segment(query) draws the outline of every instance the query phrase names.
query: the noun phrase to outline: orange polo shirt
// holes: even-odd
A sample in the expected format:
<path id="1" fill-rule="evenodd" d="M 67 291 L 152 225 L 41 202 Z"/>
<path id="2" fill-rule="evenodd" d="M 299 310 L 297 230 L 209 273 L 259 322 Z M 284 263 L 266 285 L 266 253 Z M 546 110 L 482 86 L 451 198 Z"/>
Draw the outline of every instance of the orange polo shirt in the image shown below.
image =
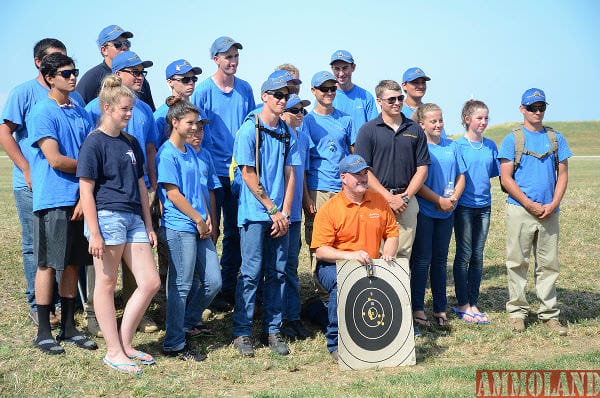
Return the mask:
<path id="1" fill-rule="evenodd" d="M 367 190 L 361 204 L 352 203 L 341 191 L 331 198 L 318 210 L 314 222 L 311 249 L 316 249 L 322 246 L 330 246 L 339 250 L 349 251 L 366 250 L 371 258 L 379 258 L 381 239 L 400 236 L 394 214 L 384 197 L 373 191 Z"/>

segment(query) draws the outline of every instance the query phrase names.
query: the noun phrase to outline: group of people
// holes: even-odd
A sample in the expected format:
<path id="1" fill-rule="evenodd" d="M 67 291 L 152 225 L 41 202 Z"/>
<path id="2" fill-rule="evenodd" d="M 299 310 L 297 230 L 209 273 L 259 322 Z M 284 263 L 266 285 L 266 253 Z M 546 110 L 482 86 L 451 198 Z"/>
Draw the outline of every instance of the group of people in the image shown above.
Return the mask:
<path id="1" fill-rule="evenodd" d="M 261 342 L 280 355 L 290 353 L 286 337 L 303 339 L 311 335 L 300 318 L 300 287 L 298 273 L 302 216 L 315 283 L 329 294 L 326 339 L 332 358 L 337 361 L 337 300 L 336 261 L 353 259 L 367 265 L 373 258 L 408 258 L 411 270 L 411 297 L 416 336 L 420 327 L 433 327 L 423 308 L 428 274 L 431 282 L 434 324 L 447 328 L 446 266 L 452 230 L 457 244 L 453 268 L 457 306 L 452 308 L 457 317 L 468 324 L 487 324 L 491 321 L 478 305 L 484 250 L 491 215 L 491 178 L 499 176 L 508 193 L 507 230 L 508 311 L 513 329 L 523 332 L 529 307 L 524 294 L 531 249 L 535 251 L 536 288 L 542 304 L 537 316 L 562 336 L 567 330 L 558 320 L 555 283 L 558 273 L 558 207 L 567 186 L 567 162 L 571 154 L 562 134 L 541 125 L 547 104 L 543 90 L 528 89 L 521 98 L 522 128 L 507 135 L 498 151 L 493 141 L 483 137 L 490 113 L 484 102 L 469 99 L 461 110 L 465 134 L 455 141 L 446 138 L 441 107 L 423 101 L 429 77 L 417 66 L 404 72 L 402 83 L 383 79 L 375 88 L 375 96 L 351 81 L 356 65 L 351 53 L 341 49 L 330 55 L 330 69 L 314 73 L 310 83 L 315 105 L 299 96 L 301 81 L 297 67 L 282 63 L 262 83 L 258 107 L 251 86 L 236 76 L 241 44 L 227 36 L 216 38 L 209 51 L 217 70 L 196 86 L 201 69 L 180 58 L 167 65 L 164 77 L 173 94 L 156 110 L 145 71 L 154 64 L 130 51 L 133 34 L 114 24 L 101 30 L 97 42 L 103 61 L 77 81 L 79 71 L 58 39 L 43 39 L 34 46 L 34 60 L 39 76 L 13 89 L 1 116 L 0 142 L 14 163 L 13 188 L 22 230 L 23 257 L 31 319 L 39 326 L 34 345 L 46 354 L 65 353 L 61 341 L 86 349 L 97 349 L 96 343 L 75 327 L 74 317 L 79 267 L 87 268 L 88 296 L 86 307 L 89 333 L 104 337 L 107 349 L 104 363 L 122 373 L 141 374 L 141 365 L 155 364 L 155 358 L 131 345 L 136 331 L 157 330 L 145 312 L 161 285 L 166 287 L 164 355 L 202 362 L 207 356 L 194 351 L 188 341 L 198 336 L 214 334 L 202 321 L 202 312 L 209 306 L 233 310 L 233 345 L 242 356 L 254 356 L 252 329 L 256 306 L 262 305 Z M 114 297 L 121 263 L 125 306 L 121 323 L 117 326 Z M 221 259 L 215 248 L 223 224 Z M 50 330 L 60 322 L 60 332 L 55 340 Z M 158 268 L 151 249 L 158 248 Z"/>

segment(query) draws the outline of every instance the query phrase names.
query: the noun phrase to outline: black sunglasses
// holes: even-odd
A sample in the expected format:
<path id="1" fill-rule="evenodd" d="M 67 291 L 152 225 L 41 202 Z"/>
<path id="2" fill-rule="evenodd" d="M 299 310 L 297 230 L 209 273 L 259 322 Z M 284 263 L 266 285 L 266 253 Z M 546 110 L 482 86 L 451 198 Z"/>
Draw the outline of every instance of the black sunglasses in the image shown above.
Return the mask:
<path id="1" fill-rule="evenodd" d="M 138 71 L 123 69 L 122 68 L 121 72 L 125 72 L 130 74 L 137 78 L 144 76 L 142 77 L 145 77 L 146 76 L 148 72 L 146 70 Z"/>
<path id="2" fill-rule="evenodd" d="M 306 115 L 307 112 L 306 111 L 304 108 L 288 108 L 290 109 L 286 109 L 285 112 L 288 112 L 293 114 L 296 115 L 299 113 L 301 113 L 304 115 Z"/>
<path id="3" fill-rule="evenodd" d="M 405 95 L 399 95 L 401 96 L 385 98 L 380 98 L 380 100 L 386 102 L 391 105 L 396 104 L 394 103 L 398 102 L 402 103 L 405 97 L 403 96 Z"/>
<path id="4" fill-rule="evenodd" d="M 326 87 L 320 86 L 316 88 L 323 93 L 332 92 L 332 93 L 337 91 L 337 86 L 332 86 Z"/>
<path id="5" fill-rule="evenodd" d="M 528 112 L 535 113 L 539 111 L 541 112 L 545 112 L 547 107 L 547 104 L 544 103 L 540 105 L 529 105 L 525 106 L 525 108 Z"/>
<path id="6" fill-rule="evenodd" d="M 196 76 L 192 76 L 190 77 L 176 78 L 172 77 L 171 80 L 179 81 L 180 82 L 184 84 L 189 84 L 190 82 L 194 82 L 195 84 L 198 80 L 198 77 Z"/>
<path id="7" fill-rule="evenodd" d="M 64 79 L 69 79 L 73 74 L 76 78 L 77 77 L 79 73 L 79 69 L 67 69 L 69 70 L 65 70 L 57 71 L 57 74 L 61 75 Z"/>
<path id="8" fill-rule="evenodd" d="M 289 94 L 284 93 L 280 91 L 267 90 L 266 93 L 270 95 L 271 95 L 278 100 L 280 100 L 284 99 L 287 101 L 289 97 Z"/>
<path id="9" fill-rule="evenodd" d="M 115 49 L 119 49 L 123 46 L 128 47 L 126 48 L 131 48 L 131 42 L 128 40 L 116 40 L 111 42 L 113 45 Z"/>

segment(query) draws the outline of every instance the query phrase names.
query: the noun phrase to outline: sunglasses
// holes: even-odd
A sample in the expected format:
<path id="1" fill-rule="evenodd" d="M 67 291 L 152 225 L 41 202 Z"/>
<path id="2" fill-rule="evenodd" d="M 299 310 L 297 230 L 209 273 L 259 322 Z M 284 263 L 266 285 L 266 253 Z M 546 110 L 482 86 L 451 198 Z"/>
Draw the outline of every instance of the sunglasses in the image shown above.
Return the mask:
<path id="1" fill-rule="evenodd" d="M 184 84 L 188 84 L 191 82 L 195 83 L 198 81 L 198 77 L 194 76 L 189 77 L 177 78 L 172 77 L 171 80 L 178 81 Z"/>
<path id="2" fill-rule="evenodd" d="M 266 93 L 273 96 L 275 99 L 280 100 L 284 99 L 287 101 L 289 98 L 289 94 L 284 93 L 280 91 L 276 91 L 268 90 Z"/>
<path id="3" fill-rule="evenodd" d="M 79 73 L 79 69 L 68 69 L 70 70 L 65 70 L 57 71 L 57 75 L 61 75 L 64 79 L 69 79 L 73 74 L 76 78 L 77 77 Z"/>
<path id="4" fill-rule="evenodd" d="M 330 93 L 336 92 L 337 88 L 337 86 L 332 86 L 326 87 L 320 86 L 316 88 L 323 93 L 332 92 Z"/>
<path id="5" fill-rule="evenodd" d="M 385 98 L 380 98 L 380 100 L 386 102 L 391 105 L 396 104 L 394 103 L 398 102 L 402 103 L 405 97 L 404 95 L 399 95 L 401 96 Z"/>
<path id="6" fill-rule="evenodd" d="M 300 113 L 302 113 L 302 115 L 306 115 L 307 112 L 306 111 L 304 108 L 288 108 L 290 109 L 286 109 L 285 112 L 288 112 L 293 114 L 296 115 Z"/>
<path id="7" fill-rule="evenodd" d="M 122 49 L 120 48 L 124 46 L 127 48 L 131 48 L 131 42 L 128 40 L 116 40 L 111 42 L 114 48 L 117 49 Z"/>
<path id="8" fill-rule="evenodd" d="M 529 105 L 525 106 L 525 108 L 528 112 L 535 113 L 539 111 L 540 112 L 545 112 L 547 107 L 547 104 L 543 103 L 545 104 L 537 105 Z"/>
<path id="9" fill-rule="evenodd" d="M 137 71 L 124 69 L 120 71 L 123 72 L 125 72 L 130 74 L 137 78 L 146 76 L 148 72 L 144 70 L 140 71 Z"/>

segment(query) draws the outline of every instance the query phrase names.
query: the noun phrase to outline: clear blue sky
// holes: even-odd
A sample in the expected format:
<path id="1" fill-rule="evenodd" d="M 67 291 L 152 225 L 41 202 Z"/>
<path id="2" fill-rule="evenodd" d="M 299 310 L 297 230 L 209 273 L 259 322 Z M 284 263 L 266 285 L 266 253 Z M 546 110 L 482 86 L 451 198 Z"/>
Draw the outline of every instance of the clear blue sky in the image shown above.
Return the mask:
<path id="1" fill-rule="evenodd" d="M 275 66 L 288 61 L 299 68 L 304 84 L 300 95 L 312 100 L 309 88 L 311 75 L 328 67 L 331 54 L 338 49 L 349 49 L 358 65 L 352 81 L 372 92 L 380 79 L 401 80 L 403 70 L 419 65 L 431 78 L 425 100 L 438 103 L 443 108 L 448 134 L 461 133 L 460 112 L 463 102 L 472 97 L 486 101 L 490 109 L 491 124 L 522 120 L 518 111 L 520 96 L 525 89 L 535 86 L 544 89 L 550 104 L 545 120 L 600 120 L 598 97 L 600 90 L 600 0 L 545 1 L 495 0 L 475 2 L 466 0 L 414 2 L 397 1 L 313 0 L 292 2 L 231 0 L 226 2 L 188 1 L 55 1 L 27 0 L 4 2 L 1 8 L 3 16 L 0 26 L 0 49 L 4 60 L 0 65 L 0 104 L 1 108 L 11 88 L 36 76 L 31 53 L 34 43 L 43 37 L 57 37 L 65 43 L 78 68 L 85 72 L 101 60 L 95 41 L 100 30 L 109 24 L 117 24 L 134 33 L 132 50 L 145 60 L 155 61 L 147 76 L 158 106 L 169 93 L 165 83 L 164 70 L 167 64 L 182 57 L 204 70 L 201 80 L 214 73 L 215 66 L 208 53 L 214 39 L 224 34 L 243 44 L 237 76 L 251 83 L 257 98 L 260 85 Z"/>

